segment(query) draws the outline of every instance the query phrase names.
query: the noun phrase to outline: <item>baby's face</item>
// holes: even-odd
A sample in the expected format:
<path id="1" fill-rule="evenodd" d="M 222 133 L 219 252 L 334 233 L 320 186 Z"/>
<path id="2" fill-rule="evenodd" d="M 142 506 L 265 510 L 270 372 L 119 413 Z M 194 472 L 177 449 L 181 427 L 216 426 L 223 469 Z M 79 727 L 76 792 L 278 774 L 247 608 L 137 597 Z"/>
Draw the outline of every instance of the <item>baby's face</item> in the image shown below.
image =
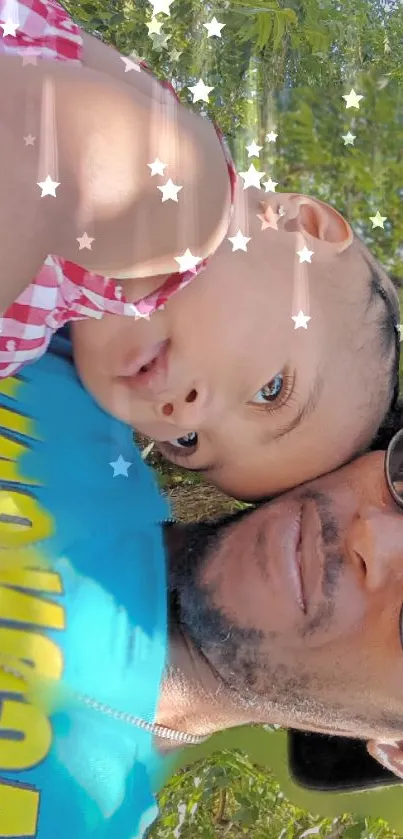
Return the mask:
<path id="1" fill-rule="evenodd" d="M 339 466 L 368 444 L 387 409 L 391 394 L 392 369 L 395 343 L 392 326 L 383 333 L 387 307 L 379 292 L 371 292 L 370 270 L 346 222 L 328 206 L 293 194 L 263 194 L 254 188 L 244 191 L 241 185 L 229 237 L 236 236 L 238 229 L 249 238 L 245 250 L 234 250 L 226 238 L 204 272 L 146 321 L 108 315 L 101 321 L 82 321 L 72 326 L 76 365 L 84 384 L 106 410 L 156 441 L 162 453 L 170 460 L 188 469 L 203 471 L 208 479 L 230 494 L 243 498 L 260 497 L 281 491 Z M 258 203 L 265 198 L 277 218 L 262 231 L 262 209 Z M 382 277 L 382 284 L 398 319 L 397 298 L 389 278 Z M 138 300 L 138 281 L 125 281 L 124 289 L 127 299 Z M 312 263 L 301 263 L 297 252 L 305 246 L 313 252 Z M 308 317 L 307 328 L 297 328 L 293 319 L 301 310 Z M 154 356 L 150 368 L 132 376 L 135 367 Z"/>

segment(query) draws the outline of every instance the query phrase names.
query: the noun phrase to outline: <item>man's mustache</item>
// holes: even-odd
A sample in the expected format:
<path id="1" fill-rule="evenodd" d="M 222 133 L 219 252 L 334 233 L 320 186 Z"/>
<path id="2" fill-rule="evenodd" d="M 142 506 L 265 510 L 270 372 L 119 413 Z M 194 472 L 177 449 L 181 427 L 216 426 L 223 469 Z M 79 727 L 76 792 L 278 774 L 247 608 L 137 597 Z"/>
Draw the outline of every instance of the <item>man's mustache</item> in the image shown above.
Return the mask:
<path id="1" fill-rule="evenodd" d="M 339 547 L 340 543 L 340 530 L 337 518 L 333 515 L 331 500 L 324 494 L 311 488 L 301 492 L 299 496 L 299 500 L 313 502 L 320 521 L 324 553 L 324 563 L 322 587 L 323 601 L 316 614 L 308 624 L 302 630 L 303 635 L 312 635 L 319 629 L 324 629 L 330 623 L 334 609 L 334 602 L 339 579 L 345 564 L 345 559 Z"/>
<path id="2" fill-rule="evenodd" d="M 313 489 L 305 489 L 299 494 L 298 499 L 303 502 L 310 501 L 314 503 L 316 511 L 320 521 L 322 533 L 322 538 L 324 547 L 335 547 L 339 541 L 340 531 L 337 518 L 332 514 L 332 504 L 328 496 L 325 494 Z"/>

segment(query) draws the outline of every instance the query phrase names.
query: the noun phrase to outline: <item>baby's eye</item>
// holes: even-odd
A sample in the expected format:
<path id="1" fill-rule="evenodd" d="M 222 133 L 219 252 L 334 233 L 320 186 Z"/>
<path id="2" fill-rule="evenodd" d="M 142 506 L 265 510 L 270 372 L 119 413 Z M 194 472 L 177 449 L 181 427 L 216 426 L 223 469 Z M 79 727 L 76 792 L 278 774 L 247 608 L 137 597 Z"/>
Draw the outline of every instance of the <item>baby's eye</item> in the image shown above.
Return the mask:
<path id="1" fill-rule="evenodd" d="M 174 440 L 169 441 L 171 445 L 175 447 L 180 449 L 184 448 L 186 449 L 190 449 L 197 446 L 198 440 L 198 436 L 196 432 L 190 432 L 189 434 L 183 437 L 177 438 Z"/>
<path id="2" fill-rule="evenodd" d="M 275 401 L 281 395 L 284 384 L 284 374 L 278 373 L 256 393 L 251 401 L 260 404 L 270 403 Z"/>

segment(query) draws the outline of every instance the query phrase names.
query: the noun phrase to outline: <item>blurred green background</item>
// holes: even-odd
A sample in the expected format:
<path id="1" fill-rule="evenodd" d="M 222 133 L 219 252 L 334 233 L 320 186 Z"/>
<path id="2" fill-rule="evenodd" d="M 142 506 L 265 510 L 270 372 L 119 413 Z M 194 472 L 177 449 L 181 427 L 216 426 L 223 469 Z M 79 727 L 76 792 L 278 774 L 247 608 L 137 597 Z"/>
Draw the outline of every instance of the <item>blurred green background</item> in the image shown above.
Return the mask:
<path id="1" fill-rule="evenodd" d="M 175 0 L 165 6 L 143 0 L 64 0 L 63 4 L 82 27 L 127 55 L 134 53 L 147 60 L 159 77 L 171 80 L 184 103 L 216 120 L 227 138 L 239 171 L 246 171 L 252 163 L 277 185 L 275 191 L 299 191 L 318 196 L 341 211 L 388 270 L 403 278 L 402 218 L 403 174 L 403 115 L 401 92 L 403 77 L 403 6 L 401 0 L 216 0 Z M 217 837 L 263 839 L 326 837 L 332 839 L 380 839 L 403 835 L 403 787 L 354 796 L 326 797 L 299 791 L 286 776 L 285 733 L 254 728 L 219 735 L 202 748 L 183 752 L 181 764 L 160 795 L 161 817 L 150 832 L 151 839 L 185 839 Z M 180 519 L 211 517 L 238 505 L 195 477 L 165 465 L 152 453 L 150 457 Z M 207 101 L 194 102 L 191 89 L 200 79 L 211 88 Z M 362 97 L 359 109 L 347 108 L 343 97 L 353 89 Z M 206 25 L 214 18 L 222 25 L 220 37 L 210 36 Z M 253 155 L 247 148 L 253 141 L 262 148 Z M 383 220 L 379 227 L 371 220 L 379 213 Z"/>

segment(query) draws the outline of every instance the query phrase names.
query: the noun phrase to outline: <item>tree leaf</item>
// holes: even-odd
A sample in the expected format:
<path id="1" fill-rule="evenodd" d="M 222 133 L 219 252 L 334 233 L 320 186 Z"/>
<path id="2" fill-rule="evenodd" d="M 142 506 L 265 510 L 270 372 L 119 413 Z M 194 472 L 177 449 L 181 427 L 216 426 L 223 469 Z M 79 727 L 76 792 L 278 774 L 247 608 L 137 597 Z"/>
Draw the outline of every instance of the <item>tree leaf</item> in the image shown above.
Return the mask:
<path id="1" fill-rule="evenodd" d="M 275 50 L 281 45 L 286 29 L 286 24 L 284 16 L 276 13 L 274 23 L 274 40 L 273 45 Z"/>
<path id="2" fill-rule="evenodd" d="M 269 13 L 265 12 L 259 14 L 257 18 L 258 32 L 257 48 L 261 50 L 264 48 L 269 40 L 272 31 L 273 25 L 273 17 Z"/>
<path id="3" fill-rule="evenodd" d="M 361 839 L 363 832 L 365 829 L 365 822 L 360 820 L 355 824 L 349 827 L 344 831 L 343 835 L 343 839 Z"/>

